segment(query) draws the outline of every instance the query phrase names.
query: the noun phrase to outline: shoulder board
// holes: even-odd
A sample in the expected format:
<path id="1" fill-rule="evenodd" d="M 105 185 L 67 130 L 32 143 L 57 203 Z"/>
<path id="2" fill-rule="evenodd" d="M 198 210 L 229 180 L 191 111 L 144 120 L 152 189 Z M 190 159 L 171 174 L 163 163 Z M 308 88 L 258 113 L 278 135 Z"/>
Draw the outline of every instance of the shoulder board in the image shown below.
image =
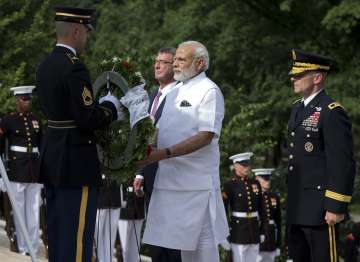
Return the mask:
<path id="1" fill-rule="evenodd" d="M 69 58 L 73 65 L 74 64 L 75 64 L 76 61 L 80 59 L 79 58 L 72 54 L 68 53 L 66 53 L 67 57 Z"/>
<path id="2" fill-rule="evenodd" d="M 298 99 L 296 100 L 291 104 L 295 104 L 301 100 L 302 99 Z"/>
<path id="3" fill-rule="evenodd" d="M 332 102 L 334 103 L 330 103 L 328 106 L 329 109 L 332 110 L 338 107 L 341 107 L 343 110 L 344 108 L 341 104 L 337 102 Z"/>

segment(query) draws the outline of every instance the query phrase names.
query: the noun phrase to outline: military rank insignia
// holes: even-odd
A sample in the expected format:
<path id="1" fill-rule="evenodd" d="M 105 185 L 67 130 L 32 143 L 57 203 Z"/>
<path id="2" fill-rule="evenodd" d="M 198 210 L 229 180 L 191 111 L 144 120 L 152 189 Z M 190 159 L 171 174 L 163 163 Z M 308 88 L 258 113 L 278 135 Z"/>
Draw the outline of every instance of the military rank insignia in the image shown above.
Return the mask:
<path id="1" fill-rule="evenodd" d="M 84 105 L 89 106 L 93 104 L 93 100 L 92 95 L 89 89 L 85 86 L 83 88 L 82 96 Z"/>
<path id="2" fill-rule="evenodd" d="M 305 130 L 309 131 L 313 131 L 317 132 L 318 130 L 318 128 L 317 128 L 320 116 L 321 112 L 320 114 L 321 108 L 320 110 L 315 112 L 307 118 L 304 121 L 303 119 L 302 126 L 306 127 L 305 128 Z"/>
<path id="3" fill-rule="evenodd" d="M 39 129 L 39 124 L 37 120 L 33 120 L 32 123 L 34 129 Z"/>

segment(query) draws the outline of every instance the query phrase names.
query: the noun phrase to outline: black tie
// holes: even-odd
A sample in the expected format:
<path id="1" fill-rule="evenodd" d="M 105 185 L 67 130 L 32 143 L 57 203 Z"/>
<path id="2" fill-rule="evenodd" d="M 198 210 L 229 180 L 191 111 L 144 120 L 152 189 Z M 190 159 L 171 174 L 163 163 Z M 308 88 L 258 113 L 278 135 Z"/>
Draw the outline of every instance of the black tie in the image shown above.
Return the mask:
<path id="1" fill-rule="evenodd" d="M 302 101 L 299 106 L 296 112 L 295 117 L 295 122 L 298 122 L 299 118 L 300 120 L 302 116 L 304 111 L 304 102 Z"/>

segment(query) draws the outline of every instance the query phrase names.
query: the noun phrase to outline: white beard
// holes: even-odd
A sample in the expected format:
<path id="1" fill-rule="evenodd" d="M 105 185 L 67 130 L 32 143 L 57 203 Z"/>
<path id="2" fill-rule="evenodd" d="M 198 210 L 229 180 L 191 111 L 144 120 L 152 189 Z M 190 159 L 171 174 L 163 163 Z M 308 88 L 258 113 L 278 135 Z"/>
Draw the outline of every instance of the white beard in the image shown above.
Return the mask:
<path id="1" fill-rule="evenodd" d="M 197 74 L 195 67 L 195 63 L 193 62 L 188 69 L 185 70 L 181 72 L 174 72 L 174 78 L 177 82 L 178 81 L 184 82 L 191 78 Z"/>

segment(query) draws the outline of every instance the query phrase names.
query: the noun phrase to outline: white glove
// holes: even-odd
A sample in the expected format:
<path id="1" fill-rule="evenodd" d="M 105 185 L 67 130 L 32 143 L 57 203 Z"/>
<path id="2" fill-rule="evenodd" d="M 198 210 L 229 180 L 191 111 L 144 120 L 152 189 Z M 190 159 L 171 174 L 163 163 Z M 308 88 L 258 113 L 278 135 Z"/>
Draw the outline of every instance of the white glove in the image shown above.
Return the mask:
<path id="1" fill-rule="evenodd" d="M 281 254 L 280 250 L 278 247 L 275 251 L 275 257 L 282 255 Z"/>
<path id="2" fill-rule="evenodd" d="M 260 243 L 263 243 L 265 240 L 265 235 L 261 234 L 263 235 L 260 235 Z"/>
<path id="3" fill-rule="evenodd" d="M 0 191 L 5 192 L 6 192 L 5 184 L 4 183 L 2 178 L 0 178 Z"/>
<path id="4" fill-rule="evenodd" d="M 228 240 L 226 240 L 220 243 L 220 244 L 223 248 L 225 250 L 229 251 L 231 249 L 230 242 L 229 244 Z"/>
<path id="5" fill-rule="evenodd" d="M 122 111 L 120 101 L 113 95 L 112 95 L 110 91 L 109 91 L 107 95 L 100 98 L 99 101 L 100 104 L 106 101 L 111 102 L 115 107 L 118 113 L 118 118 L 117 120 L 122 120 L 124 117 L 124 113 Z M 119 118 L 120 115 L 123 118 L 121 119 Z"/>
<path id="6" fill-rule="evenodd" d="M 131 128 L 139 121 L 149 116 L 148 110 L 149 106 L 149 98 L 148 93 L 144 89 L 145 84 L 141 84 L 130 89 L 120 100 L 120 101 L 124 106 L 128 108 L 130 115 L 130 122 Z"/>

